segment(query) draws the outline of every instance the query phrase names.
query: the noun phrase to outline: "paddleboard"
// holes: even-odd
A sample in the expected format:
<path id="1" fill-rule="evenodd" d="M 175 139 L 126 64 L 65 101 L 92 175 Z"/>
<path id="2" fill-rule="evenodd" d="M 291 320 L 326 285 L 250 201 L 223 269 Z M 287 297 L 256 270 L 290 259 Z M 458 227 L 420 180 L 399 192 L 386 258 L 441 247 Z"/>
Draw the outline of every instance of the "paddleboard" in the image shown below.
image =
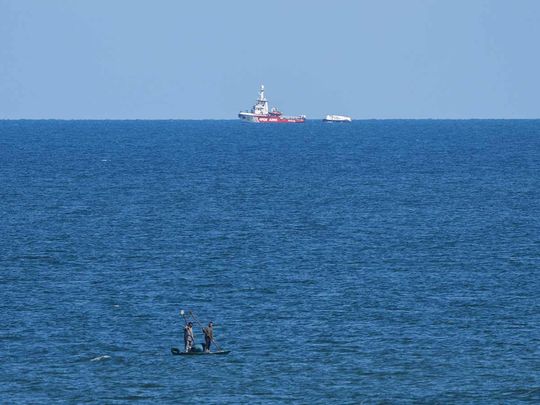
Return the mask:
<path id="1" fill-rule="evenodd" d="M 186 352 L 182 351 L 177 348 L 171 348 L 171 353 L 174 355 L 222 355 L 226 355 L 230 353 L 229 349 L 224 351 L 204 352 Z"/>

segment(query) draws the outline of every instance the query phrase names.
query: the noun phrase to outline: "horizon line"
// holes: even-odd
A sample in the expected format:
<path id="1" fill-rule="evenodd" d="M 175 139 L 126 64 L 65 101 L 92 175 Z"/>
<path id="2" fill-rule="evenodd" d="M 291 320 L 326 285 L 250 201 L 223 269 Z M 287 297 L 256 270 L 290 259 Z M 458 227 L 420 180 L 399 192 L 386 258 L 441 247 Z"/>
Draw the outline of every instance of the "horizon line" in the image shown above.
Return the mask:
<path id="1" fill-rule="evenodd" d="M 243 122 L 237 118 L 0 118 L 0 121 L 230 121 Z M 394 121 L 398 120 L 405 121 L 427 121 L 431 120 L 444 121 L 450 121 L 493 120 L 540 120 L 540 117 L 534 118 L 518 117 L 514 118 L 502 117 L 492 117 L 448 118 L 363 118 L 356 118 L 352 117 L 352 121 Z M 324 119 L 323 118 L 306 118 L 306 121 L 321 121 Z"/>

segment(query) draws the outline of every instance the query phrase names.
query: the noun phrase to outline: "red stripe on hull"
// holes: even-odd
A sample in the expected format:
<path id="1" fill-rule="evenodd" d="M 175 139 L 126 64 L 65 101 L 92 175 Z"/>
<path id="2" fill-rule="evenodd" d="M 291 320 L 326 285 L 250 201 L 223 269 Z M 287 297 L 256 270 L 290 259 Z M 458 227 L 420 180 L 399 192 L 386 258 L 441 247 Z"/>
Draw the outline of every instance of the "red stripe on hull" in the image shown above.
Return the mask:
<path id="1" fill-rule="evenodd" d="M 304 123 L 306 119 L 302 118 L 293 118 L 273 117 L 257 117 L 257 122 L 262 123 Z"/>

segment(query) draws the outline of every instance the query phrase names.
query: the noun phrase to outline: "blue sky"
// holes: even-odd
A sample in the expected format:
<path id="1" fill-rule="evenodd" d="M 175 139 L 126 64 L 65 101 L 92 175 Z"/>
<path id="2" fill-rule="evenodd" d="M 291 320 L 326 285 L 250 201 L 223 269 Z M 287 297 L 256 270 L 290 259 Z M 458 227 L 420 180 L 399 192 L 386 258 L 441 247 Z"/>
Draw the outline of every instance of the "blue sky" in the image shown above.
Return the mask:
<path id="1" fill-rule="evenodd" d="M 47 0 L 0 0 L 0 118 L 195 119 L 234 119 L 238 111 L 252 107 L 260 83 L 266 84 L 268 100 L 287 114 L 305 114 L 310 118 L 319 118 L 329 113 L 348 114 L 358 119 L 371 118 L 540 118 L 540 1 L 532 0 L 374 1 L 206 1 L 156 0 L 152 1 L 104 0 L 71 1 Z"/>

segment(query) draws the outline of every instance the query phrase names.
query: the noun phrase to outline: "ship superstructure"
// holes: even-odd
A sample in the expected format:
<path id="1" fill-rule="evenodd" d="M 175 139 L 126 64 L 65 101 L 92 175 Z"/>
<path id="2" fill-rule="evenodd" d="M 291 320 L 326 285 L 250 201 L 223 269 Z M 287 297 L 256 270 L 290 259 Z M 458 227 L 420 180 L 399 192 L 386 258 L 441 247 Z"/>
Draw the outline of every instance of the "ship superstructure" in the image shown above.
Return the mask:
<path id="1" fill-rule="evenodd" d="M 283 116 L 279 109 L 273 108 L 269 111 L 269 106 L 264 93 L 264 85 L 261 85 L 259 92 L 259 96 L 255 104 L 250 111 L 240 112 L 237 116 L 242 120 L 247 122 L 262 123 L 304 123 L 306 118 L 304 115 L 291 117 Z"/>

